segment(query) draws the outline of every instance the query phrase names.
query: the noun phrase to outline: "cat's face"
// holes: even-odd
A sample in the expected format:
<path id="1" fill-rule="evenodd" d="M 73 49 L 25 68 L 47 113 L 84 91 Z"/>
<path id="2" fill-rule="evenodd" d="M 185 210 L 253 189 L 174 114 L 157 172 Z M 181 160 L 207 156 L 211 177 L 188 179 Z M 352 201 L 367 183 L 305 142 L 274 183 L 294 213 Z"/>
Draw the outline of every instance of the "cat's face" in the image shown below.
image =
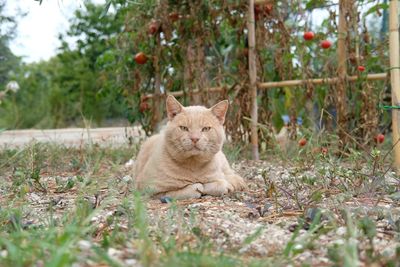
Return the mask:
<path id="1" fill-rule="evenodd" d="M 199 156 L 208 157 L 214 155 L 221 150 L 223 143 L 225 140 L 225 133 L 223 128 L 223 124 L 228 106 L 228 102 L 224 101 L 220 102 L 213 107 L 209 109 L 202 106 L 195 106 L 183 107 L 174 97 L 170 96 L 167 99 L 167 112 L 169 120 L 166 129 L 166 139 L 169 149 L 173 149 L 174 154 L 178 154 L 180 158 L 188 158 L 194 156 Z"/>

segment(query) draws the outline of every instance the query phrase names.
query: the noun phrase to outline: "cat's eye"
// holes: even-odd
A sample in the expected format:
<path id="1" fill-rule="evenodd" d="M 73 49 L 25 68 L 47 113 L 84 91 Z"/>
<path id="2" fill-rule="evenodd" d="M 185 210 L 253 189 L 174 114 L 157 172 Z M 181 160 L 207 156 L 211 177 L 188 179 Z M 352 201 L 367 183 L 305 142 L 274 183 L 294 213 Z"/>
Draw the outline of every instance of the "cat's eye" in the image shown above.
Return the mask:
<path id="1" fill-rule="evenodd" d="M 179 128 L 183 131 L 188 131 L 189 130 L 188 127 L 184 126 L 179 126 Z"/>
<path id="2" fill-rule="evenodd" d="M 206 132 L 210 131 L 211 127 L 203 127 L 202 130 L 202 132 Z"/>

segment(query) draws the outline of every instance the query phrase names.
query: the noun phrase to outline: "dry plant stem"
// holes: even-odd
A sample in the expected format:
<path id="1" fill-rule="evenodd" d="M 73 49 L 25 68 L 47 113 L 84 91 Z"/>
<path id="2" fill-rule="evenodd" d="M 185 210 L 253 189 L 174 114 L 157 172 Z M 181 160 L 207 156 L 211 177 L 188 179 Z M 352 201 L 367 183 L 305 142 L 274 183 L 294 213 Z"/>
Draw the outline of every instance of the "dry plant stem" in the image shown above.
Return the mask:
<path id="1" fill-rule="evenodd" d="M 254 0 L 249 0 L 248 20 L 247 24 L 248 28 L 248 36 L 249 56 L 248 54 L 249 62 L 249 76 L 250 80 L 251 100 L 252 103 L 251 108 L 251 136 L 252 152 L 252 156 L 253 160 L 259 160 L 258 141 L 258 130 L 257 126 L 258 118 L 257 92 L 257 79 L 255 42 L 255 25 L 254 4 Z"/>
<path id="2" fill-rule="evenodd" d="M 398 9 L 398 0 L 391 0 L 389 6 L 389 48 L 390 67 L 390 71 L 392 94 L 392 106 L 399 106 L 400 96 L 400 61 L 399 52 L 400 48 L 399 41 L 399 32 Z M 393 144 L 400 138 L 400 115 L 398 109 L 392 109 L 392 120 Z M 394 146 L 394 167 L 398 175 L 400 172 L 400 146 Z"/>
<path id="3" fill-rule="evenodd" d="M 392 170 L 392 166 L 389 166 L 383 173 L 383 174 L 379 177 L 375 175 L 374 176 L 375 170 L 373 170 L 373 174 L 372 178 L 371 185 L 374 185 L 377 179 L 380 178 L 384 179 L 385 175 L 388 173 L 391 168 Z M 382 160 L 382 162 L 384 162 L 386 158 L 393 150 L 396 145 L 400 142 L 400 137 L 394 144 L 391 149 L 385 155 Z M 383 197 L 379 197 L 375 205 L 377 205 L 382 198 Z M 370 192 L 372 191 L 372 188 L 371 187 Z M 374 167 L 375 169 L 375 165 L 374 163 Z"/>
<path id="4" fill-rule="evenodd" d="M 336 90 L 337 92 L 336 106 L 338 117 L 339 133 L 338 131 L 339 139 L 343 141 L 343 145 L 341 147 L 343 148 L 348 136 L 346 133 L 347 125 L 347 106 L 346 102 L 347 98 L 346 91 L 346 77 L 347 73 L 346 60 L 346 47 L 347 25 L 346 16 L 349 12 L 348 8 L 349 4 L 345 2 L 353 1 L 351 0 L 339 0 L 339 16 L 338 35 L 337 48 L 338 66 L 337 70 L 338 76 L 338 81 Z"/>
<path id="5" fill-rule="evenodd" d="M 384 162 L 386 158 L 390 153 L 391 152 L 392 152 L 395 146 L 400 142 L 400 138 L 398 139 L 397 140 L 392 147 L 391 150 L 386 153 L 382 160 Z M 385 176 L 387 173 L 392 167 L 389 167 L 384 173 Z"/>
<path id="6" fill-rule="evenodd" d="M 386 153 L 382 159 L 382 162 L 384 162 L 389 154 L 391 153 L 396 146 L 400 141 L 400 137 L 392 146 L 390 150 Z M 375 174 L 375 170 L 376 164 L 375 165 L 376 160 L 374 163 L 374 167 L 372 173 L 371 177 L 372 176 L 376 175 Z M 391 167 L 389 167 L 384 173 L 385 176 L 388 171 L 389 171 Z"/>
<path id="7" fill-rule="evenodd" d="M 368 153 L 368 149 L 363 145 L 359 143 L 356 139 L 349 134 L 342 128 L 341 129 L 350 139 L 364 150 L 364 152 Z M 322 113 L 326 113 L 328 115 L 335 121 L 339 128 L 341 127 L 338 123 L 338 122 L 329 112 L 324 109 L 322 109 Z M 363 156 L 366 161 L 367 159 L 364 155 L 361 156 Z"/>
<path id="8" fill-rule="evenodd" d="M 155 93 L 157 96 L 161 96 L 161 73 L 159 63 L 159 58 L 161 54 L 161 44 L 160 35 L 161 34 L 157 33 L 156 38 L 156 54 L 153 61 L 155 74 Z M 160 97 L 156 97 L 154 101 L 153 102 L 154 104 L 153 109 L 154 107 L 153 119 L 154 125 L 162 120 L 161 119 L 162 114 L 160 108 L 161 106 Z"/>
<path id="9" fill-rule="evenodd" d="M 282 187 L 281 186 L 277 186 L 278 189 L 282 191 L 293 200 L 295 201 L 299 209 L 300 210 L 304 210 L 303 207 L 303 205 L 301 204 L 297 194 L 297 192 L 295 196 L 286 190 Z"/>

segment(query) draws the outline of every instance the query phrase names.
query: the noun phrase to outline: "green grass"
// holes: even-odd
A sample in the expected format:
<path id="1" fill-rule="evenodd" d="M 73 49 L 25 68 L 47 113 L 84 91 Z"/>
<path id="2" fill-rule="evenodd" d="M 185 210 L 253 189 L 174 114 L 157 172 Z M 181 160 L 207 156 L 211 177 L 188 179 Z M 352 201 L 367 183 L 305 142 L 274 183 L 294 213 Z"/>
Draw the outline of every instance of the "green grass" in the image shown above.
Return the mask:
<path id="1" fill-rule="evenodd" d="M 135 260 L 144 266 L 274 266 L 299 265 L 299 255 L 307 251 L 313 253 L 319 246 L 320 238 L 328 234 L 333 235 L 339 227 L 345 227 L 346 232 L 340 244 L 333 242 L 326 245 L 326 256 L 333 266 L 357 266 L 361 262 L 368 264 L 382 264 L 395 267 L 400 258 L 400 247 L 395 255 L 386 255 L 375 248 L 373 240 L 378 237 L 377 224 L 382 219 L 388 220 L 393 227 L 390 233 L 395 240 L 400 238 L 397 215 L 383 214 L 380 220 L 345 209 L 318 209 L 327 201 L 337 201 L 338 205 L 359 195 L 367 195 L 376 200 L 393 195 L 399 190 L 399 186 L 376 183 L 376 179 L 382 179 L 388 166 L 383 152 L 376 150 L 368 155 L 353 151 L 347 161 L 336 157 L 332 151 L 325 155 L 313 152 L 313 146 L 318 142 L 311 140 L 309 145 L 297 151 L 290 156 L 274 154 L 270 161 L 279 159 L 280 165 L 291 165 L 291 175 L 282 185 L 271 182 L 265 170 L 265 201 L 271 202 L 278 211 L 286 204 L 293 202 L 297 210 L 304 210 L 284 247 L 271 255 L 263 256 L 241 253 L 240 248 L 251 245 L 269 228 L 267 223 L 246 237 L 243 242 L 224 249 L 215 243 L 214 237 L 202 229 L 202 221 L 196 209 L 188 211 L 178 202 L 167 205 L 167 211 L 159 221 L 154 218 L 155 212 L 148 209 L 148 198 L 134 191 L 131 182 L 121 178 L 128 173 L 123 167 L 124 163 L 137 153 L 138 147 L 102 148 L 95 146 L 79 148 L 68 148 L 51 144 L 33 144 L 23 149 L 5 150 L 0 151 L 0 266 L 70 266 L 76 263 L 91 265 L 125 266 L 123 259 Z M 239 160 L 245 149 L 239 146 L 228 146 L 225 151 L 229 160 Z M 367 176 L 363 175 L 360 166 L 369 166 L 373 166 Z M 31 210 L 34 204 L 40 205 L 40 215 Z M 334 198 L 325 195 L 332 188 L 336 191 Z M 65 209 L 58 207 L 63 200 L 69 203 Z M 314 169 L 317 176 L 303 174 Z M 122 252 L 123 256 L 114 256 L 112 250 Z M 394 206 L 399 204 L 395 197 Z M 304 266 L 312 264 L 303 261 Z M 328 184 L 334 180 L 336 184 Z M 40 196 L 34 199 L 32 195 Z"/>

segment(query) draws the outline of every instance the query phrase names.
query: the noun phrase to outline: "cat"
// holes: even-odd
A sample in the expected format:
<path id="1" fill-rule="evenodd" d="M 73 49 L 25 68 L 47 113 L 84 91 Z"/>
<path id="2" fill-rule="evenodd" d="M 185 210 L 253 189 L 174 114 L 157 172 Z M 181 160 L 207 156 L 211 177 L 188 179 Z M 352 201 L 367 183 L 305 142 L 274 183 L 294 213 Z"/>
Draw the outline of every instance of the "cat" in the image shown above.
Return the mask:
<path id="1" fill-rule="evenodd" d="M 221 196 L 236 191 L 243 190 L 246 186 L 244 180 L 232 170 L 224 154 L 221 149 L 226 138 L 223 126 L 227 110 L 229 105 L 227 100 L 222 101 L 208 109 L 203 106 L 192 106 L 184 107 L 170 94 L 166 99 L 167 123 L 159 134 L 154 135 L 143 143 L 137 157 L 134 168 L 135 185 L 138 190 L 146 190 L 156 197 L 167 197 L 178 199 L 199 198 L 203 195 Z"/>

